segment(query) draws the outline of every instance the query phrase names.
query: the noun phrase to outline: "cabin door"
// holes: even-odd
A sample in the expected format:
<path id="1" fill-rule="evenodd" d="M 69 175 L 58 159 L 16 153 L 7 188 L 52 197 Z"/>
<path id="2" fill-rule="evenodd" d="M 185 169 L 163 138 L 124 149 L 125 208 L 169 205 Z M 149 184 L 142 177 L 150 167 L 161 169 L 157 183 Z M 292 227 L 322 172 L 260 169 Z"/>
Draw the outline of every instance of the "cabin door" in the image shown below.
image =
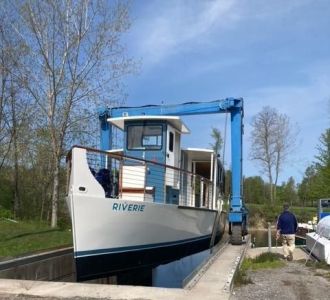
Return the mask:
<path id="1" fill-rule="evenodd" d="M 211 180 L 211 168 L 212 166 L 210 161 L 193 161 L 193 172 L 199 175 L 195 179 L 195 203 L 197 207 L 209 207 L 211 199 L 210 196 L 210 189 L 213 187 L 202 180 L 201 181 L 201 177 Z"/>
<path id="2" fill-rule="evenodd" d="M 180 146 L 179 135 L 169 124 L 168 126 L 167 135 L 166 156 L 166 165 L 177 168 L 179 167 L 178 162 L 179 164 L 179 150 Z M 178 188 L 179 180 L 179 173 L 176 169 L 166 168 L 166 185 L 170 186 L 174 188 Z"/>

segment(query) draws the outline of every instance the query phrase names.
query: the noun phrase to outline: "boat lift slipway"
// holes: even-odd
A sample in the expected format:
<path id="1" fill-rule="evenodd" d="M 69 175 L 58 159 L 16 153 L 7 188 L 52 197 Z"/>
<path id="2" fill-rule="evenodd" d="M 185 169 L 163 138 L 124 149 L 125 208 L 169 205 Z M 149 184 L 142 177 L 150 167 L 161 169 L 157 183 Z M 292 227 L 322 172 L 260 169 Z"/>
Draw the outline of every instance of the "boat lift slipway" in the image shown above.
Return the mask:
<path id="1" fill-rule="evenodd" d="M 111 140 L 112 134 L 112 125 L 106 120 L 109 118 L 147 115 L 154 116 L 175 116 L 196 115 L 222 113 L 230 113 L 231 119 L 231 146 L 232 168 L 232 176 L 231 180 L 232 186 L 232 193 L 230 201 L 230 210 L 228 215 L 229 227 L 229 232 L 231 235 L 231 243 L 239 246 L 242 242 L 242 236 L 247 235 L 247 217 L 248 213 L 242 198 L 242 149 L 243 121 L 244 110 L 242 98 L 227 98 L 222 100 L 217 100 L 209 102 L 191 102 L 173 105 L 150 105 L 135 107 L 116 107 L 103 109 L 99 111 L 99 115 L 101 134 L 101 149 L 106 151 L 112 149 L 112 144 Z"/>

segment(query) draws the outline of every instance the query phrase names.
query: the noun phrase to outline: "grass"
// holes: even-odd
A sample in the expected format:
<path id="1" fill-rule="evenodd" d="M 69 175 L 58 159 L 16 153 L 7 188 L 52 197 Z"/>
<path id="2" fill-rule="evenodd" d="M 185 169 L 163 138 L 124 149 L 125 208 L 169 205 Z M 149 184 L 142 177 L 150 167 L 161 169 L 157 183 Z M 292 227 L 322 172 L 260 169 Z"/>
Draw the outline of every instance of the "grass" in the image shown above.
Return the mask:
<path id="1" fill-rule="evenodd" d="M 236 287 L 248 284 L 252 284 L 253 282 L 249 276 L 247 275 L 247 271 L 243 269 L 239 269 L 235 274 L 234 280 L 234 284 Z"/>
<path id="2" fill-rule="evenodd" d="M 236 273 L 235 275 L 234 282 L 235 286 L 241 286 L 241 285 L 253 283 L 251 279 L 249 278 L 248 274 L 248 270 L 270 269 L 282 267 L 286 264 L 279 258 L 281 257 L 277 254 L 271 253 L 265 252 L 267 253 L 263 253 L 256 257 L 252 259 L 252 258 L 245 258 L 240 268 Z"/>
<path id="3" fill-rule="evenodd" d="M 254 270 L 263 269 L 270 269 L 275 268 L 282 267 L 286 264 L 280 259 L 280 255 L 273 253 L 265 252 L 254 258 L 248 258 L 243 261 L 242 268 L 246 269 L 246 270 L 250 269 Z"/>
<path id="4" fill-rule="evenodd" d="M 315 276 L 319 276 L 324 278 L 330 281 L 330 265 L 329 265 L 324 261 L 316 262 L 318 261 L 313 261 L 309 260 L 308 262 L 307 260 L 306 266 L 310 267 L 311 268 L 315 271 Z M 303 263 L 305 263 L 304 260 Z"/>
<path id="5" fill-rule="evenodd" d="M 321 269 L 330 271 L 330 265 L 329 265 L 324 261 L 316 261 L 308 260 L 306 264 L 306 266 L 316 269 Z"/>
<path id="6" fill-rule="evenodd" d="M 4 219 L 0 219 L 0 261 L 10 257 L 15 257 L 30 253 L 39 252 L 39 251 L 57 248 L 64 246 L 68 246 L 72 245 L 72 232 L 68 230 L 63 230 L 56 228 L 52 229 L 45 224 L 41 224 L 37 222 L 28 222 L 20 221 L 17 223 L 11 222 Z"/>

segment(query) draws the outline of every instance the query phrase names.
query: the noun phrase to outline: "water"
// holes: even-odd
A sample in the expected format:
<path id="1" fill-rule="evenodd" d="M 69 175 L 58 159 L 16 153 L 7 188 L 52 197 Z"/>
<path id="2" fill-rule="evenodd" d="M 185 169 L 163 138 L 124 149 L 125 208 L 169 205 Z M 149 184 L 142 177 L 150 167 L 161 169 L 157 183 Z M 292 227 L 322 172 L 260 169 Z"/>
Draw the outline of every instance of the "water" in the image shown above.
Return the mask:
<path id="1" fill-rule="evenodd" d="M 193 273 L 195 269 L 199 267 L 210 255 L 210 249 L 208 249 L 203 251 L 180 259 L 169 263 L 168 264 L 160 265 L 152 269 L 150 268 L 146 268 L 131 270 L 127 272 L 117 274 L 116 279 L 117 277 L 116 283 L 120 285 L 128 285 L 151 286 L 155 287 L 176 288 L 183 288 L 183 284 L 185 280 L 189 275 Z"/>
<path id="2" fill-rule="evenodd" d="M 152 286 L 156 287 L 177 288 L 182 288 L 183 286 L 184 279 L 190 275 L 202 262 L 210 256 L 210 249 L 188 256 L 176 261 L 163 265 L 158 266 L 152 270 Z"/>

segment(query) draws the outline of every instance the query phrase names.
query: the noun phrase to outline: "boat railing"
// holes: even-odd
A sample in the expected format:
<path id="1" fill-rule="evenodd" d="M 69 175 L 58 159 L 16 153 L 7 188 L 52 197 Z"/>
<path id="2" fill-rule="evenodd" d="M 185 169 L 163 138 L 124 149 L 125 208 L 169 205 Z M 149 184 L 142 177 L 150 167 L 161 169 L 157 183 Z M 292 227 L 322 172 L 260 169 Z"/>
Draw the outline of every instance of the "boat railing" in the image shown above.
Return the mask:
<path id="1" fill-rule="evenodd" d="M 96 180 L 103 188 L 107 198 L 116 198 L 126 200 L 173 204 L 183 206 L 203 208 L 207 208 L 211 209 L 215 207 L 213 201 L 213 186 L 212 181 L 202 176 L 180 168 L 163 164 L 156 161 L 137 158 L 123 155 L 118 152 L 109 152 L 81 146 L 74 146 L 73 148 L 85 149 L 89 170 Z M 71 150 L 67 158 L 69 168 L 72 166 L 71 157 Z"/>

